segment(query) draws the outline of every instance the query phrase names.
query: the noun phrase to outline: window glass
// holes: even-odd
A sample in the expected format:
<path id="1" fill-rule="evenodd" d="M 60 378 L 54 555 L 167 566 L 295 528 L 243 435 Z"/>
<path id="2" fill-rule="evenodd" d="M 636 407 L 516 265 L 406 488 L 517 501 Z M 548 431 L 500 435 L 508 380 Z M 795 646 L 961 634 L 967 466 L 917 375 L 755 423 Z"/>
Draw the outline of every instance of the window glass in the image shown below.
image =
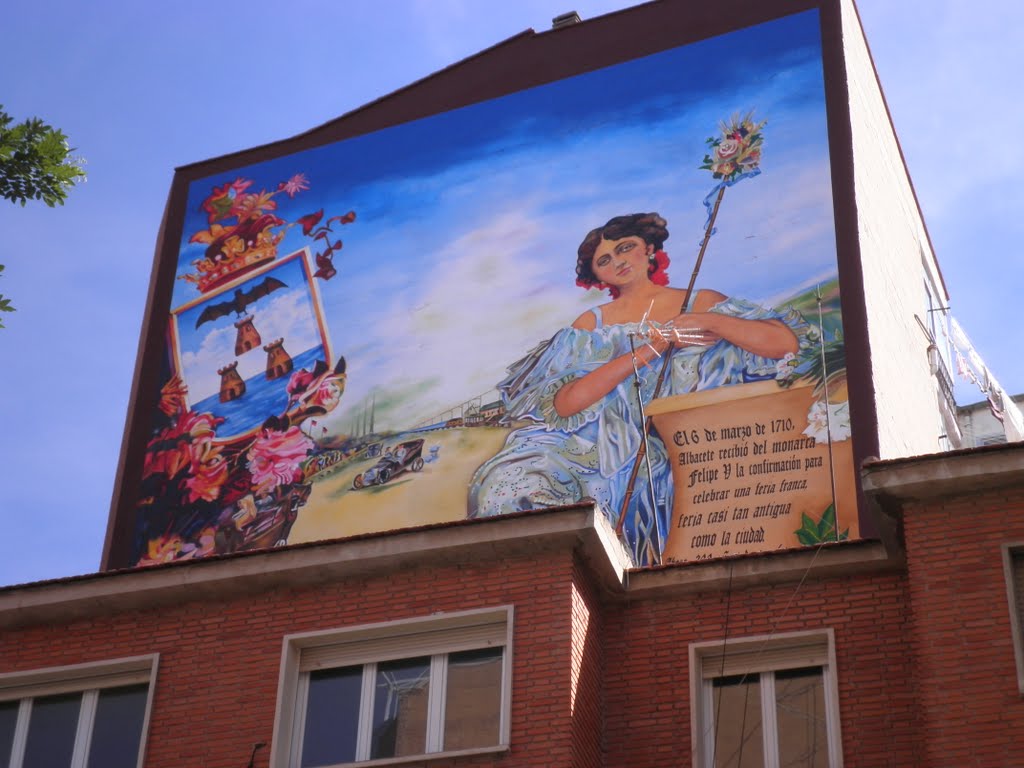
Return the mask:
<path id="1" fill-rule="evenodd" d="M 309 688 L 301 763 L 302 768 L 355 761 L 362 674 L 362 666 L 351 666 L 311 672 L 309 676 Z"/>
<path id="2" fill-rule="evenodd" d="M 430 664 L 430 656 L 378 663 L 375 684 L 374 711 L 370 759 L 422 754 L 426 752 L 426 728 L 428 708 Z"/>
<path id="3" fill-rule="evenodd" d="M 0 766 L 8 766 L 12 748 L 19 707 L 19 701 L 0 702 Z"/>
<path id="4" fill-rule="evenodd" d="M 712 764 L 717 768 L 764 768 L 760 680 L 757 674 L 752 675 L 721 677 L 713 681 L 713 709 L 711 721 L 714 729 L 713 738 L 714 759 Z"/>
<path id="5" fill-rule="evenodd" d="M 87 765 L 88 768 L 133 768 L 138 764 L 138 760 L 147 700 L 148 684 L 135 685 L 99 690 Z"/>
<path id="6" fill-rule="evenodd" d="M 32 703 L 26 746 L 22 768 L 64 768 L 70 765 L 73 752 L 81 702 L 81 693 L 35 698 Z"/>
<path id="7" fill-rule="evenodd" d="M 775 673 L 775 698 L 780 768 L 828 768 L 828 744 L 823 671 L 820 667 L 779 671 Z"/>
<path id="8" fill-rule="evenodd" d="M 447 679 L 443 749 L 456 750 L 490 746 L 499 742 L 503 648 L 493 648 L 451 653 L 448 657 L 448 672 Z"/>

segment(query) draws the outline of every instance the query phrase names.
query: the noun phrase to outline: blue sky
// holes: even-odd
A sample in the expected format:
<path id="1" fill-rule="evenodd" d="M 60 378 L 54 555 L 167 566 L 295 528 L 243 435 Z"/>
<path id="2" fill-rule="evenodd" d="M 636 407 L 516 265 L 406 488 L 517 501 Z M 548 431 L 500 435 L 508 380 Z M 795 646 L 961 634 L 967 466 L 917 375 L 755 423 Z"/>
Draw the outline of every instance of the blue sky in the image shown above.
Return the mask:
<path id="1" fill-rule="evenodd" d="M 0 546 L 0 583 L 8 584 L 89 572 L 99 564 L 156 238 L 174 167 L 298 134 L 530 27 L 542 32 L 567 6 L 560 0 L 495 3 L 482 15 L 476 0 L 307 2 L 283 13 L 278 5 L 253 1 L 242 16 L 237 8 L 185 1 L 168 7 L 103 0 L 89 4 L 43 0 L 10 8 L 0 31 L 0 102 L 16 119 L 36 114 L 65 130 L 88 163 L 89 181 L 74 191 L 65 208 L 0 206 L 0 262 L 6 265 L 0 291 L 19 307 L 0 332 L 0 408 L 7 448 L 0 470 L 0 514 L 7 525 Z M 1024 228 L 1022 193 L 1015 184 L 1024 168 L 1024 147 L 1014 139 L 1024 106 L 1005 95 L 1016 93 L 1016 45 L 1024 36 L 1024 12 L 1016 2 L 995 3 L 985 14 L 1001 23 L 983 26 L 962 2 L 863 0 L 858 5 L 949 291 L 953 310 L 994 372 L 1010 392 L 1024 392 L 1024 366 L 1017 353 L 1014 291 L 1024 282 L 1024 258 L 1016 251 Z M 679 250 L 698 209 L 654 200 L 673 226 L 668 251 Z M 347 253 L 383 253 L 392 246 L 360 233 L 362 219 L 343 231 Z M 489 240 L 519 237 L 530 217 L 490 220 Z M 627 6 L 628 2 L 573 2 L 584 19 Z M 756 299 L 734 276 L 707 273 L 708 284 Z M 696 105 L 691 115 L 701 127 L 723 116 Z M 565 226 L 570 241 L 595 223 L 574 221 Z M 545 172 L 543 157 L 518 156 Z M 722 232 L 751 233 L 741 222 Z M 346 189 L 331 192 L 344 201 Z"/>

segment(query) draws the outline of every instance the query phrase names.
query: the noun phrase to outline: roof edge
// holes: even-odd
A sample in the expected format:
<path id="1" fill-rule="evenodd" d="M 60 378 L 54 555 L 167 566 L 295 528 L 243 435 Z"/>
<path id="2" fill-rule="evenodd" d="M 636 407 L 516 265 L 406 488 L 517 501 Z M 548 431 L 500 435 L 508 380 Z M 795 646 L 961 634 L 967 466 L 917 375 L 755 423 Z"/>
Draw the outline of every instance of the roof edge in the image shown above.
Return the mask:
<path id="1" fill-rule="evenodd" d="M 966 495 L 982 491 L 1001 489 L 1013 485 L 1024 485 L 1024 443 L 1010 443 L 934 454 L 881 461 L 876 459 L 865 462 L 861 474 L 865 494 L 902 502 Z"/>

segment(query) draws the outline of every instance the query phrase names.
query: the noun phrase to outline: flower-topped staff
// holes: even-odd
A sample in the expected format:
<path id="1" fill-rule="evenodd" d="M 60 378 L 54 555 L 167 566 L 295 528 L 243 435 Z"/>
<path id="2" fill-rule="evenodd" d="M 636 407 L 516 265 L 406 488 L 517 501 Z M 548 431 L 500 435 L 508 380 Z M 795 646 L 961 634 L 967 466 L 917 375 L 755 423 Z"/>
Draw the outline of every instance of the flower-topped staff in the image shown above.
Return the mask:
<path id="1" fill-rule="evenodd" d="M 718 182 L 704 199 L 703 203 L 708 212 L 704 235 L 680 310 L 680 315 L 687 312 L 699 270 L 710 239 L 715 232 L 714 225 L 726 188 L 760 173 L 760 163 L 763 144 L 762 129 L 768 121 L 755 122 L 751 111 L 741 118 L 736 113 L 726 122 L 720 123 L 721 137 L 711 137 L 706 140 L 709 149 L 700 168 L 709 170 Z M 621 536 L 640 466 L 647 454 L 646 438 L 639 447 L 619 511 L 615 532 Z M 665 355 L 652 399 L 659 397 L 670 367 L 671 347 Z M 651 417 L 645 417 L 645 439 L 652 426 Z"/>
<path id="2" fill-rule="evenodd" d="M 741 118 L 735 113 L 727 122 L 720 122 L 721 137 L 707 137 L 708 152 L 699 168 L 711 171 L 713 179 L 720 180 L 704 199 L 704 205 L 709 215 L 704 229 L 714 235 L 713 221 L 726 187 L 731 186 L 742 180 L 759 174 L 763 136 L 761 132 L 767 121 L 755 122 L 752 111 Z"/>
<path id="3" fill-rule="evenodd" d="M 705 155 L 704 164 L 699 168 L 712 170 L 713 178 L 735 183 L 743 174 L 752 175 L 758 174 L 763 138 L 761 131 L 767 121 L 755 122 L 752 111 L 742 118 L 737 115 L 733 116 L 728 123 L 722 122 L 720 128 L 723 135 L 719 137 L 710 137 L 706 140 L 710 153 Z"/>

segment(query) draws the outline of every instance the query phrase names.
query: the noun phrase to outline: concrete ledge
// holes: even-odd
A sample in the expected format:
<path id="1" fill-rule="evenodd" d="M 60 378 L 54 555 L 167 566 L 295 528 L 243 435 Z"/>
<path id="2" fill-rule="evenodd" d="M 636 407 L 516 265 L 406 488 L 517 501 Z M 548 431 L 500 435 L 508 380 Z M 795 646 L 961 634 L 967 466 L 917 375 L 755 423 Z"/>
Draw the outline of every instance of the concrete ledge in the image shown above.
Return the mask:
<path id="1" fill-rule="evenodd" d="M 118 571 L 99 573 L 0 589 L 0 628 L 39 623 L 62 622 L 92 615 L 142 609 L 200 599 L 208 600 L 256 593 L 276 588 L 317 584 L 348 577 L 371 575 L 424 564 L 504 558 L 514 554 L 580 550 L 596 576 L 608 589 L 621 589 L 627 558 L 602 514 L 591 501 L 561 508 L 322 542 Z"/>
<path id="2" fill-rule="evenodd" d="M 1024 485 L 1024 443 L 1015 443 L 887 461 L 868 461 L 861 470 L 864 493 L 902 502 L 964 495 L 1007 487 Z"/>
<path id="3" fill-rule="evenodd" d="M 905 566 L 904 559 L 887 551 L 883 543 L 875 541 L 830 544 L 782 552 L 774 552 L 630 571 L 627 575 L 627 594 L 632 598 L 653 597 L 668 593 L 683 594 L 770 585 L 798 583 L 805 578 L 816 579 L 879 572 L 901 571 Z"/>
<path id="4" fill-rule="evenodd" d="M 815 578 L 903 568 L 903 559 L 888 555 L 880 542 L 850 542 L 782 552 L 768 552 L 720 560 L 636 569 L 601 509 L 592 500 L 565 507 L 329 541 L 294 545 L 284 548 L 228 555 L 0 588 L 0 629 L 44 623 L 66 623 L 80 618 L 147 609 L 197 600 L 222 600 L 282 588 L 320 584 L 353 577 L 373 577 L 405 568 L 466 562 L 495 561 L 514 556 L 544 554 L 577 557 L 587 569 L 607 600 L 715 590 L 799 581 L 808 576 Z"/>

